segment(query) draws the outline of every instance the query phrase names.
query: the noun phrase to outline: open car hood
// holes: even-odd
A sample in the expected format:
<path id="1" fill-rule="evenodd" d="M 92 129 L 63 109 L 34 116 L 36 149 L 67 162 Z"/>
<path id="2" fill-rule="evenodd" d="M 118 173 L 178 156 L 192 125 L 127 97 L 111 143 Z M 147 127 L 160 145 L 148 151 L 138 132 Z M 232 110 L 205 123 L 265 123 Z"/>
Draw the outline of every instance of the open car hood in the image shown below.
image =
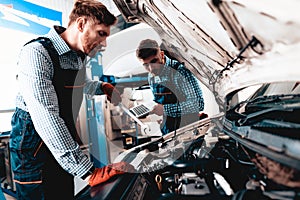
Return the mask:
<path id="1" fill-rule="evenodd" d="M 279 0 L 275 1 L 257 0 L 248 1 L 234 0 L 192 0 L 188 1 L 176 0 L 113 0 L 127 22 L 144 22 L 153 28 L 159 36 L 165 49 L 174 57 L 185 64 L 188 69 L 211 91 L 215 98 L 221 112 L 225 113 L 224 119 L 219 128 L 236 141 L 257 153 L 300 171 L 299 142 L 300 121 L 299 117 L 300 105 L 298 100 L 299 94 L 300 72 L 299 68 L 300 60 L 300 13 L 298 9 L 300 5 L 300 0 Z M 248 100 L 243 99 L 237 94 L 243 92 L 248 93 Z M 255 92 L 247 89 L 261 88 Z"/>
<path id="2" fill-rule="evenodd" d="M 185 1 L 177 0 L 113 0 L 127 22 L 144 22 L 153 27 L 160 37 L 167 50 L 175 57 L 182 62 L 195 74 L 198 79 L 214 93 L 219 105 L 223 105 L 225 97 L 232 92 L 251 85 L 280 81 L 298 81 L 300 77 L 300 71 L 298 67 L 300 60 L 299 54 L 300 50 L 300 14 L 297 10 L 300 6 L 300 1 L 294 0 L 287 2 L 283 0 L 272 1 L 260 0 L 247 1 L 233 0 L 220 1 L 200 0 Z"/>

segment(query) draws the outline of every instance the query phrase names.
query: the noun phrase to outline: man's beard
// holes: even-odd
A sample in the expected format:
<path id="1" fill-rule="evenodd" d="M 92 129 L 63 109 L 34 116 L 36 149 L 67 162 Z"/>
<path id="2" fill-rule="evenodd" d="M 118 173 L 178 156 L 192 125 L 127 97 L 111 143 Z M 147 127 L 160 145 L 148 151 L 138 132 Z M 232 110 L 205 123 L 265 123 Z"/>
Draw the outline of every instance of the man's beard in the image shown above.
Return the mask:
<path id="1" fill-rule="evenodd" d="M 156 76 L 160 74 L 163 68 L 164 64 L 160 63 L 158 63 L 156 64 L 161 66 L 160 67 L 153 69 L 152 69 L 151 73 Z"/>
<path id="2" fill-rule="evenodd" d="M 88 55 L 89 57 L 93 57 L 99 52 L 103 52 L 105 50 L 103 46 L 102 45 L 98 45 L 98 46 L 94 48 L 90 51 Z"/>

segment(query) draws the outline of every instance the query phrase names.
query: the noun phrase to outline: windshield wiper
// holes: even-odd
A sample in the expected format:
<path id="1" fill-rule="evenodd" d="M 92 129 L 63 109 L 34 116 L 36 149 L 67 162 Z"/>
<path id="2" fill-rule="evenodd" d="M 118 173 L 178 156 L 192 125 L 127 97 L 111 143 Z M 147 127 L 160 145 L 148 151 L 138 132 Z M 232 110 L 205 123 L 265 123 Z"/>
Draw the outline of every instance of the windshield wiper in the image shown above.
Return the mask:
<path id="1" fill-rule="evenodd" d="M 253 119 L 254 118 L 265 114 L 268 113 L 275 111 L 292 111 L 296 108 L 300 108 L 300 102 L 296 102 L 294 103 L 282 105 L 276 105 L 270 108 L 265 109 L 254 112 L 246 115 L 245 117 L 238 120 L 237 121 L 240 126 L 244 125 L 249 119 Z"/>
<path id="2" fill-rule="evenodd" d="M 279 94 L 281 95 L 277 95 L 261 96 L 257 97 L 253 99 L 247 100 L 241 103 L 255 104 L 264 103 L 270 103 L 278 101 L 288 100 L 293 99 L 296 97 L 300 97 L 300 94 Z"/>
<path id="3" fill-rule="evenodd" d="M 298 98 L 296 97 L 300 98 L 300 94 L 283 94 L 279 95 L 273 95 L 263 96 L 259 96 L 255 98 L 242 101 L 232 108 L 231 110 L 236 110 L 238 108 L 242 107 L 242 105 L 246 105 L 244 104 L 251 105 L 264 104 L 277 102 L 289 100 L 294 100 L 295 97 Z"/>

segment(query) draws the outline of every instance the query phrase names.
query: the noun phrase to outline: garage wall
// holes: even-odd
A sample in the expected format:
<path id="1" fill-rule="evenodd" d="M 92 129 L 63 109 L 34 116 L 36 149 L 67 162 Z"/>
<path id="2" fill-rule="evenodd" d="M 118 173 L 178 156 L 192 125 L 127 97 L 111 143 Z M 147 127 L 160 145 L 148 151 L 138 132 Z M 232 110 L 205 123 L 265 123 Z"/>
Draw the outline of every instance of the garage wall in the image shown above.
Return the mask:
<path id="1" fill-rule="evenodd" d="M 38 0 L 25 1 L 15 0 L 0 0 L 0 15 L 1 13 L 0 24 L 0 75 L 0 132 L 2 132 L 10 130 L 10 121 L 12 113 L 15 107 L 15 97 L 17 92 L 16 71 L 16 67 L 19 51 L 23 44 L 36 36 L 35 32 L 44 32 L 47 30 L 47 26 L 50 27 L 54 24 L 62 25 L 65 26 L 68 21 L 68 16 L 73 6 L 74 0 Z M 45 7 L 45 10 L 50 9 L 47 17 L 52 18 L 51 13 L 57 14 L 59 20 L 56 22 L 50 20 L 48 24 L 47 18 L 43 19 L 34 16 L 42 16 L 46 13 L 40 13 Z M 36 8 L 35 5 L 39 5 Z M 31 5 L 27 3 L 32 3 Z M 33 24 L 32 22 L 37 22 Z"/>
<path id="2" fill-rule="evenodd" d="M 70 13 L 73 7 L 74 1 L 74 0 L 38 0 L 26 0 L 29 2 L 45 7 L 62 12 L 62 25 L 65 26 L 67 25 L 69 13 Z"/>

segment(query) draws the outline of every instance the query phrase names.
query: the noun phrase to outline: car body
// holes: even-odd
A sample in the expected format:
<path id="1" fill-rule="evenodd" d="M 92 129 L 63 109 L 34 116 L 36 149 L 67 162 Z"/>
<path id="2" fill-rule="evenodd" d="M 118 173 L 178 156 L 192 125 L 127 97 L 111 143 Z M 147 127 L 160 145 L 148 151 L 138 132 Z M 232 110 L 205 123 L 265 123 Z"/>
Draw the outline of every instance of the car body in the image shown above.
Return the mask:
<path id="1" fill-rule="evenodd" d="M 145 23 L 152 27 L 160 37 L 164 48 L 169 54 L 185 64 L 188 69 L 211 91 L 215 98 L 214 106 L 218 107 L 220 113 L 215 116 L 210 116 L 212 121 L 217 119 L 213 133 L 217 132 L 218 140 L 211 151 L 210 155 L 214 155 L 214 160 L 232 160 L 230 170 L 214 168 L 215 181 L 217 179 L 216 170 L 225 176 L 229 184 L 219 181 L 225 195 L 238 199 L 245 199 L 247 195 L 241 194 L 240 190 L 251 191 L 260 191 L 260 197 L 279 199 L 283 198 L 292 199 L 297 198 L 300 185 L 300 120 L 299 116 L 300 106 L 300 72 L 299 68 L 300 60 L 300 14 L 297 10 L 300 6 L 300 2 L 296 0 L 285 1 L 281 0 L 274 1 L 258 0 L 249 1 L 235 0 L 195 0 L 191 1 L 169 0 L 113 0 L 128 23 Z M 197 155 L 202 165 L 206 157 Z M 228 185 L 232 186 L 234 192 L 226 190 Z M 236 170 L 241 171 L 240 177 L 236 177 Z M 273 191 L 279 191 L 285 194 L 278 194 Z M 143 149 L 139 147 L 131 152 Z M 182 132 L 189 132 L 189 127 Z M 197 125 L 202 126 L 205 120 Z M 167 136 L 164 140 L 173 139 Z M 118 159 L 125 159 L 125 155 Z M 185 162 L 184 166 L 190 166 Z"/>

